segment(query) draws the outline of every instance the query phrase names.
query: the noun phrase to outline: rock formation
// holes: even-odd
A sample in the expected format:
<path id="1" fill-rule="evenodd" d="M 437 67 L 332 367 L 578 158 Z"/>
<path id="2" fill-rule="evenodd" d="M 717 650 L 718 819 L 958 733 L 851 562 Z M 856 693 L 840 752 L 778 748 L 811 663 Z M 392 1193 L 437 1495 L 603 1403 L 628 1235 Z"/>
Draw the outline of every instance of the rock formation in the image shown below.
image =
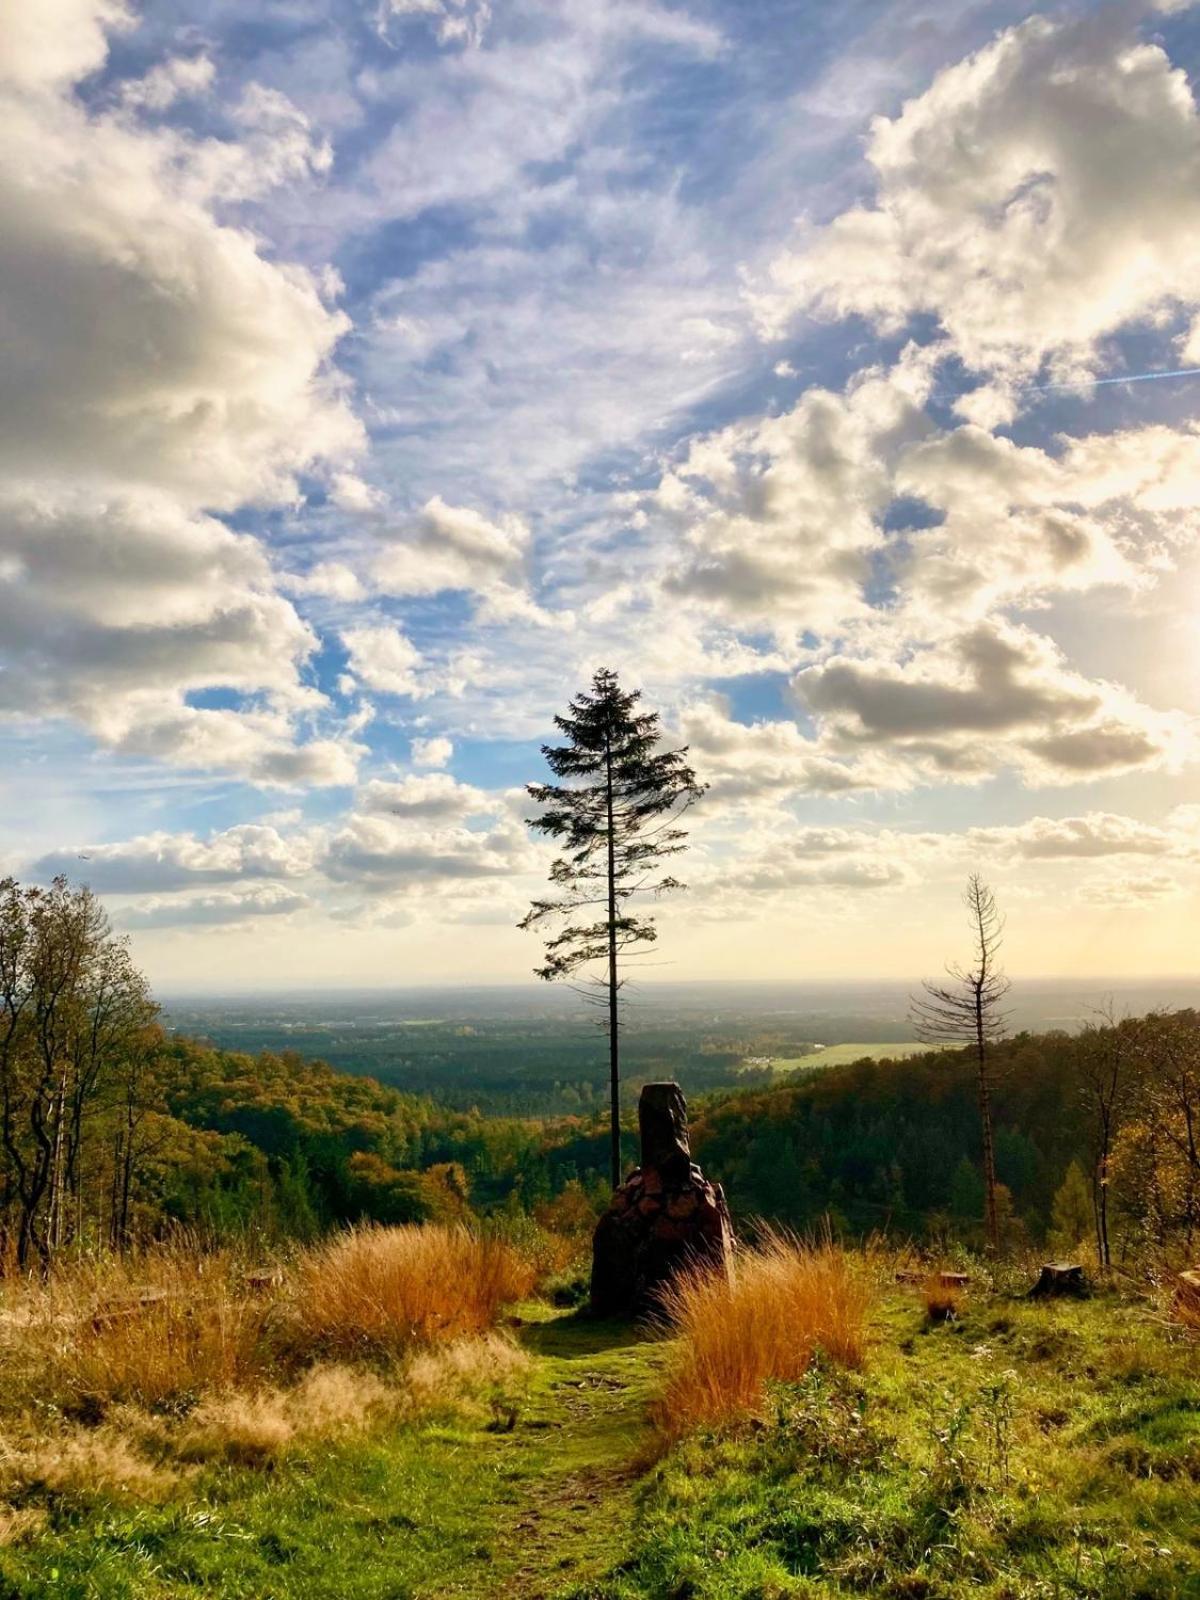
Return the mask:
<path id="1" fill-rule="evenodd" d="M 709 1182 L 691 1158 L 684 1096 L 678 1084 L 666 1082 L 645 1085 L 639 1100 L 641 1163 L 615 1192 L 594 1233 L 590 1307 L 595 1315 L 614 1318 L 649 1315 L 657 1311 L 659 1291 L 685 1266 L 699 1265 L 726 1272 L 733 1244 L 729 1215 L 721 1185 Z"/>

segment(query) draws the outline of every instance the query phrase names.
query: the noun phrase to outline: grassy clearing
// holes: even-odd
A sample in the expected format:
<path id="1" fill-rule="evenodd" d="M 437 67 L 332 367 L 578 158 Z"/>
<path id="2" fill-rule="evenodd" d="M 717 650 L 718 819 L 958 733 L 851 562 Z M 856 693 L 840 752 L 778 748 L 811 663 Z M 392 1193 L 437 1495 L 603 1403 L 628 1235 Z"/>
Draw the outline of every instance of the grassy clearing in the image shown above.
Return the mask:
<path id="1" fill-rule="evenodd" d="M 591 1600 L 769 1600 L 787 1595 L 822 1600 L 869 1593 L 901 1600 L 983 1596 L 988 1600 L 1040 1600 L 1052 1596 L 1121 1600 L 1193 1600 L 1200 1592 L 1200 1351 L 1145 1308 L 1105 1297 L 1084 1304 L 1040 1305 L 993 1296 L 962 1304 L 956 1320 L 930 1325 L 920 1285 L 910 1294 L 888 1294 L 865 1372 L 854 1375 L 817 1362 L 797 1382 L 774 1385 L 766 1421 L 688 1436 L 658 1467 L 643 1487 L 638 1537 L 628 1561 L 604 1583 L 576 1593 Z"/>
<path id="2" fill-rule="evenodd" d="M 720 1309 L 733 1331 L 706 1367 L 686 1338 L 663 1339 L 526 1304 L 517 1328 L 315 1361 L 239 1389 L 215 1387 L 187 1404 L 112 1403 L 100 1421 L 70 1420 L 48 1408 L 25 1438 L 10 1412 L 0 1462 L 6 1509 L 0 1517 L 0 1594 L 7 1600 L 182 1600 L 202 1593 L 218 1600 L 661 1600 L 841 1600 L 870 1593 L 892 1600 L 1195 1600 L 1200 1594 L 1200 1345 L 1156 1306 L 1104 1295 L 1086 1303 L 1034 1303 L 1000 1292 L 980 1272 L 947 1320 L 929 1320 L 930 1283 L 894 1284 L 895 1262 L 798 1251 L 780 1241 L 746 1264 Z M 722 1376 L 706 1423 L 654 1429 L 665 1398 L 683 1407 L 712 1369 Z M 792 1293 L 793 1309 L 769 1329 L 776 1302 Z"/>
<path id="3" fill-rule="evenodd" d="M 850 1064 L 863 1060 L 901 1059 L 929 1051 L 928 1044 L 908 1040 L 888 1042 L 841 1043 L 810 1051 L 801 1056 L 786 1058 L 771 1058 L 770 1066 L 777 1071 L 803 1071 Z"/>

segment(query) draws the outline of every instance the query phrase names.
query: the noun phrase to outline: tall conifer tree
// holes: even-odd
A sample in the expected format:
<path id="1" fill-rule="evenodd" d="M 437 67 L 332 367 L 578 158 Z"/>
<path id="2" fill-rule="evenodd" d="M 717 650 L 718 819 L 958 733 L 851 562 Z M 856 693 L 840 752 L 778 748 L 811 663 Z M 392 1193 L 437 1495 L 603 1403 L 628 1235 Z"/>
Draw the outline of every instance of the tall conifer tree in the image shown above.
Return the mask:
<path id="1" fill-rule="evenodd" d="M 545 961 L 536 974 L 550 982 L 600 968 L 589 984 L 605 1008 L 610 1060 L 612 1184 L 620 1183 L 619 1064 L 619 1006 L 623 960 L 628 952 L 657 938 L 654 917 L 636 914 L 633 898 L 659 895 L 684 886 L 661 868 L 664 860 L 682 851 L 686 835 L 677 820 L 704 790 L 686 759 L 688 749 L 662 750 L 659 715 L 638 711 L 639 693 L 622 691 L 616 673 L 603 669 L 595 674 L 591 688 L 571 701 L 567 715 L 553 719 L 567 742 L 541 749 L 558 783 L 527 785 L 529 795 L 543 808 L 528 825 L 560 842 L 564 853 L 552 865 L 550 877 L 556 896 L 534 902 L 520 926 L 528 929 L 549 920 L 558 927 L 545 942 Z"/>

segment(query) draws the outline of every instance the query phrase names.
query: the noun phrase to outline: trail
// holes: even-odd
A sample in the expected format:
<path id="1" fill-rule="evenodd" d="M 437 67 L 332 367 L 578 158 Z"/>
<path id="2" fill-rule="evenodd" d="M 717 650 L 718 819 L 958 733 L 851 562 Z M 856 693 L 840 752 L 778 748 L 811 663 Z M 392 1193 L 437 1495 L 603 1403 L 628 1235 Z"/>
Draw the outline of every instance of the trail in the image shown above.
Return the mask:
<path id="1" fill-rule="evenodd" d="M 525 1323 L 517 1333 L 536 1363 L 529 1396 L 507 1431 L 485 1434 L 470 1470 L 494 1475 L 487 1528 L 482 1528 L 478 1569 L 432 1582 L 421 1591 L 422 1600 L 448 1595 L 506 1600 L 549 1600 L 608 1571 L 628 1553 L 636 1486 L 653 1440 L 646 1413 L 667 1348 L 625 1326 L 593 1323 L 560 1313 Z"/>

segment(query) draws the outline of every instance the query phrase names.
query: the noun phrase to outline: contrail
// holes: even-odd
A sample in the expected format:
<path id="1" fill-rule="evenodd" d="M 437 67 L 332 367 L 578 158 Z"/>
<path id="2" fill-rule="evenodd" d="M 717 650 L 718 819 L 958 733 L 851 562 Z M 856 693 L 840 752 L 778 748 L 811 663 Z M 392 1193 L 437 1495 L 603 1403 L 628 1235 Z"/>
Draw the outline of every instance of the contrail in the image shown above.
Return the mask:
<path id="1" fill-rule="evenodd" d="M 1023 393 L 1043 393 L 1119 384 L 1124 384 L 1158 380 L 1200 376 L 1200 367 L 1187 369 L 1161 370 L 1088 380 L 1082 380 L 1072 383 L 1061 383 L 1038 386 L 1023 386 L 1016 392 Z"/>
<path id="2" fill-rule="evenodd" d="M 1135 383 L 1200 376 L 1200 367 L 1182 369 L 1160 370 L 1072 382 L 1041 385 L 1019 385 L 1012 392 L 1018 395 L 1082 390 L 1102 386 Z M 964 398 L 974 391 L 960 391 L 942 390 L 931 393 L 930 400 L 955 400 Z"/>

